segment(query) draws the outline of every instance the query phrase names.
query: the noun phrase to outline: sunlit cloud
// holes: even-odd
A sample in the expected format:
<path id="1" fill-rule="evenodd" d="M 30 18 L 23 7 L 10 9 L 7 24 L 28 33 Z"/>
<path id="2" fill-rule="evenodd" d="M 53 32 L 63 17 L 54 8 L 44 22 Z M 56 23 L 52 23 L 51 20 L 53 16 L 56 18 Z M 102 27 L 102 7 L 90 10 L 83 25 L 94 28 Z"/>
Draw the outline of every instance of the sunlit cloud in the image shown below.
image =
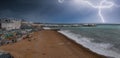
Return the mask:
<path id="1" fill-rule="evenodd" d="M 59 3 L 63 3 L 65 1 L 63 0 L 58 0 Z"/>

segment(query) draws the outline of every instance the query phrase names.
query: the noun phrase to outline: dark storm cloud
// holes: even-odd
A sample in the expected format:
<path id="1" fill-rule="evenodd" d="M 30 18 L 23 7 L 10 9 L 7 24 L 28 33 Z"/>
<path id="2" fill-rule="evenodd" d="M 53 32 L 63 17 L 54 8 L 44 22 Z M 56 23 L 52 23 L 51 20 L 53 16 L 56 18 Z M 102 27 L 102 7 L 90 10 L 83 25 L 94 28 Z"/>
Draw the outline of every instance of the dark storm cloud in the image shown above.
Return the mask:
<path id="1" fill-rule="evenodd" d="M 14 15 L 17 16 L 18 14 L 18 16 L 31 11 L 34 10 L 36 10 L 34 9 L 38 6 L 36 4 L 26 3 L 20 2 L 16 0 L 1 0 L 0 3 L 0 12 L 2 12 L 2 14 L 0 14 L 1 15 L 5 16 L 8 15 L 10 16 L 13 15 L 14 17 Z M 10 15 L 10 14 L 11 14 L 12 15 Z M 15 14 L 16 14 L 17 15 L 15 15 Z"/>
<path id="2" fill-rule="evenodd" d="M 57 13 L 59 11 L 60 13 L 61 9 L 60 10 L 57 6 L 53 6 L 56 4 L 57 5 L 55 2 L 55 0 L 50 0 L 52 1 L 48 0 L 1 0 L 0 3 L 0 8 L 1 6 L 0 11 L 0 16 L 9 17 L 20 17 L 27 18 L 32 20 L 33 19 L 42 19 L 38 17 L 44 16 L 42 17 L 46 16 L 50 17 L 48 16 L 53 14 L 54 17 L 55 14 L 53 13 Z M 57 3 L 57 0 L 56 1 Z M 36 17 L 38 18 L 35 18 Z"/>
<path id="3" fill-rule="evenodd" d="M 90 7 L 89 7 L 90 9 L 87 8 L 83 6 L 78 6 L 76 9 L 74 6 L 70 6 L 73 4 L 68 3 L 73 0 L 64 0 L 66 1 L 62 3 L 58 3 L 58 0 L 0 0 L 0 17 L 7 17 L 26 19 L 31 21 L 40 22 L 53 22 L 57 23 L 55 22 L 61 23 L 59 22 L 63 23 L 70 22 L 76 23 L 85 22 L 99 22 L 100 20 L 99 21 L 99 16 L 97 14 L 97 9 L 93 9 Z M 119 10 L 115 9 L 114 11 L 109 13 L 110 14 L 112 15 L 108 18 L 111 21 L 113 21 L 113 18 L 114 20 L 115 19 L 118 19 L 114 21 L 116 21 L 120 21 L 119 19 L 120 19 L 119 15 L 118 17 Z M 117 4 L 119 4 L 118 1 Z M 109 18 L 112 17 L 112 19 Z M 114 0 L 116 1 L 118 0 Z M 78 11 L 77 9 L 78 7 Z M 115 16 L 113 17 L 111 16 Z"/>
<path id="4" fill-rule="evenodd" d="M 58 22 L 56 21 L 61 22 L 67 22 L 76 21 L 73 19 L 78 18 L 80 17 L 78 16 L 82 16 L 86 14 L 79 13 L 78 15 L 78 12 L 74 12 L 70 9 L 73 9 L 68 7 L 70 6 L 67 5 L 58 3 L 58 1 L 56 0 L 1 0 L 0 3 L 0 8 L 1 6 L 0 11 L 0 17 L 11 17 L 20 18 L 27 19 L 33 21 L 37 21 L 52 22 Z"/>

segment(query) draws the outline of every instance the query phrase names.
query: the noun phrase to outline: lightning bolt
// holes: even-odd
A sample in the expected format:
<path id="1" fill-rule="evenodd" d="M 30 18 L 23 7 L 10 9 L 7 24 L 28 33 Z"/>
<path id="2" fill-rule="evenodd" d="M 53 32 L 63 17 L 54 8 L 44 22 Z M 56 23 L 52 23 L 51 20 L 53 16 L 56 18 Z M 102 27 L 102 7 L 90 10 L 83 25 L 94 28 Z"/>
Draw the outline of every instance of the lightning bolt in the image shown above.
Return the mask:
<path id="1" fill-rule="evenodd" d="M 99 8 L 98 13 L 103 23 L 105 22 L 105 20 L 102 14 L 102 8 L 111 8 L 114 4 L 113 3 L 106 0 L 102 0 L 104 1 L 101 1 L 99 7 L 98 6 L 98 10 Z M 103 3 L 108 3 L 110 5 L 104 6 L 103 6 Z"/>
<path id="2" fill-rule="evenodd" d="M 120 7 L 120 6 L 116 5 L 112 2 L 107 0 L 101 0 L 99 4 L 98 6 L 97 4 L 97 6 L 90 2 L 91 1 L 85 0 L 75 0 L 78 2 L 82 2 L 86 3 L 92 7 L 98 9 L 98 15 L 99 15 L 102 22 L 105 23 L 105 19 L 102 13 L 102 9 L 111 8 L 114 6 L 119 7 Z M 65 0 L 61 1 L 63 2 Z M 61 0 L 57 0 L 59 1 Z"/>

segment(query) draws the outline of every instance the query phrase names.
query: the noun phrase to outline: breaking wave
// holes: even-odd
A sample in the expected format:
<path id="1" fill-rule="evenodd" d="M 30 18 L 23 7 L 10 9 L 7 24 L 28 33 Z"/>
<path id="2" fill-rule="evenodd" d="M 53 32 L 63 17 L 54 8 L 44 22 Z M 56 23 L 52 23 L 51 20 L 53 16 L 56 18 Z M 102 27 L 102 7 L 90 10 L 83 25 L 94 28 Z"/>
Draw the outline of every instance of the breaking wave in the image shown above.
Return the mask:
<path id="1" fill-rule="evenodd" d="M 66 36 L 72 40 L 73 40 L 77 43 L 85 47 L 98 54 L 110 57 L 120 58 L 120 54 L 116 52 L 115 51 L 110 49 L 112 46 L 113 48 L 113 45 L 109 43 L 101 43 L 93 42 L 91 41 L 95 39 L 91 38 L 89 38 L 81 36 L 80 34 L 76 34 L 72 32 L 69 30 L 60 30 L 62 31 L 57 31 L 59 32 Z"/>

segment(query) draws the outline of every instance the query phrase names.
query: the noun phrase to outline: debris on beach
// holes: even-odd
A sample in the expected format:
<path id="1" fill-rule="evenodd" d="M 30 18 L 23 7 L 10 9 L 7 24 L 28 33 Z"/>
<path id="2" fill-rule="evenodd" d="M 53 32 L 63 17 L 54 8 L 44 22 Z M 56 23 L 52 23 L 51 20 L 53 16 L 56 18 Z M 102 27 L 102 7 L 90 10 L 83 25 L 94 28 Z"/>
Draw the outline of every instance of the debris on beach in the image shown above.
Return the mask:
<path id="1" fill-rule="evenodd" d="M 1 31 L 0 36 L 0 46 L 5 44 L 14 43 L 21 40 L 26 38 L 30 38 L 32 36 L 28 35 L 30 34 L 32 30 L 12 30 L 10 31 Z"/>

